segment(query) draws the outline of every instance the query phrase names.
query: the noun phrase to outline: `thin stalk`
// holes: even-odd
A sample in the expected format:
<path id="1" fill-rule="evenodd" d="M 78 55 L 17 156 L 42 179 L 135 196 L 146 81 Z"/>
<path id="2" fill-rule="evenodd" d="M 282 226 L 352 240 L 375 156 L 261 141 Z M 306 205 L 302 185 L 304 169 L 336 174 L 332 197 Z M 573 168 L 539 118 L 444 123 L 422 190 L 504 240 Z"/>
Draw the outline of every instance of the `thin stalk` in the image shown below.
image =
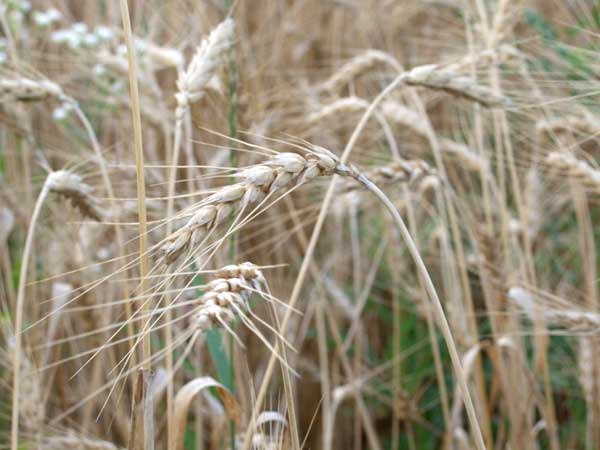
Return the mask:
<path id="1" fill-rule="evenodd" d="M 120 0 L 121 14 L 123 23 L 128 59 L 131 104 L 136 160 L 137 203 L 138 205 L 140 266 L 140 276 L 141 280 L 140 285 L 141 292 L 147 292 L 148 282 L 146 277 L 148 270 L 146 201 L 144 173 L 144 160 L 138 85 L 136 75 L 136 69 L 135 52 L 133 46 L 132 34 L 127 0 Z M 143 338 L 142 345 L 142 350 L 145 370 L 150 370 L 151 366 L 151 349 L 149 337 L 147 333 Z"/>
<path id="2" fill-rule="evenodd" d="M 23 319 L 23 309 L 25 296 L 26 278 L 28 269 L 28 265 L 37 221 L 44 202 L 49 192 L 49 183 L 47 178 L 37 199 L 28 229 L 26 239 L 25 245 L 21 261 L 14 327 L 13 372 L 13 381 L 12 386 L 13 390 L 12 405 L 11 440 L 11 450 L 18 450 L 19 410 L 20 404 L 19 400 L 20 396 L 20 363 L 22 348 L 22 335 L 21 331 Z"/>

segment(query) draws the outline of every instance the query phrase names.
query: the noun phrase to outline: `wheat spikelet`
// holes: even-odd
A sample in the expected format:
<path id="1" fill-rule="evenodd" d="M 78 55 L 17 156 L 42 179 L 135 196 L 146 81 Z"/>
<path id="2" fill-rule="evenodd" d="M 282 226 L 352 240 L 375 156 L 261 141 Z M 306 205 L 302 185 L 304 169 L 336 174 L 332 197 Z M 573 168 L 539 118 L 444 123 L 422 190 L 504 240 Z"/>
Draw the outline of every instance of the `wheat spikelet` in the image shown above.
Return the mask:
<path id="1" fill-rule="evenodd" d="M 186 224 L 167 238 L 167 242 L 162 246 L 165 262 L 169 264 L 176 260 L 188 247 L 191 241 L 197 242 L 203 238 L 211 228 L 218 226 L 234 211 L 256 202 L 262 201 L 266 196 L 289 186 L 302 184 L 316 177 L 328 175 L 348 169 L 340 165 L 335 156 L 321 148 L 318 152 L 310 153 L 305 156 L 293 153 L 281 153 L 262 164 L 253 166 L 240 172 L 236 177 L 243 178 L 242 182 L 221 188 L 202 202 L 201 206 Z"/>
<path id="2" fill-rule="evenodd" d="M 580 160 L 570 154 L 561 152 L 552 152 L 545 158 L 548 165 L 560 171 L 568 174 L 575 178 L 587 188 L 592 189 L 600 189 L 600 171 L 593 168 L 586 162 Z"/>
<path id="3" fill-rule="evenodd" d="M 103 213 L 97 205 L 96 199 L 91 195 L 92 187 L 84 183 L 79 175 L 73 173 L 65 170 L 61 170 L 51 173 L 48 177 L 47 183 L 50 191 L 61 195 L 70 200 L 75 207 L 80 210 L 83 215 L 97 221 L 102 221 Z"/>
<path id="4" fill-rule="evenodd" d="M 465 98 L 487 107 L 495 107 L 506 106 L 509 100 L 505 97 L 497 95 L 489 88 L 479 84 L 472 78 L 461 75 L 453 70 L 448 69 L 436 64 L 430 64 L 416 67 L 402 74 L 402 78 L 405 83 L 412 86 L 420 86 L 435 90 L 440 90 L 448 93 L 453 96 Z"/>
<path id="5" fill-rule="evenodd" d="M 255 264 L 247 262 L 239 265 L 229 265 L 217 271 L 217 278 L 209 283 L 205 292 L 198 300 L 199 305 L 194 321 L 197 328 L 204 331 L 216 326 L 222 326 L 226 323 L 234 320 L 241 312 L 249 309 L 248 300 L 254 290 L 261 291 L 263 285 L 266 281 L 262 273 Z"/>
<path id="6" fill-rule="evenodd" d="M 188 108 L 189 104 L 198 100 L 203 94 L 205 86 L 208 84 L 223 59 L 224 54 L 232 47 L 234 36 L 234 22 L 232 18 L 227 18 L 216 27 L 197 49 L 195 54 L 187 69 L 181 73 L 177 83 L 179 91 L 176 95 L 178 107 L 178 114 L 182 114 Z"/>
<path id="7" fill-rule="evenodd" d="M 353 79 L 362 74 L 374 68 L 379 65 L 388 64 L 394 67 L 399 67 L 394 58 L 384 52 L 377 50 L 369 50 L 351 59 L 318 88 L 319 91 L 327 91 L 334 92 L 339 90 Z"/>
<path id="8" fill-rule="evenodd" d="M 17 79 L 0 79 L 0 101 L 4 102 L 9 101 L 36 101 L 43 100 L 49 97 L 60 99 L 65 96 L 59 85 L 48 80 L 35 80 L 27 78 L 19 78 Z"/>

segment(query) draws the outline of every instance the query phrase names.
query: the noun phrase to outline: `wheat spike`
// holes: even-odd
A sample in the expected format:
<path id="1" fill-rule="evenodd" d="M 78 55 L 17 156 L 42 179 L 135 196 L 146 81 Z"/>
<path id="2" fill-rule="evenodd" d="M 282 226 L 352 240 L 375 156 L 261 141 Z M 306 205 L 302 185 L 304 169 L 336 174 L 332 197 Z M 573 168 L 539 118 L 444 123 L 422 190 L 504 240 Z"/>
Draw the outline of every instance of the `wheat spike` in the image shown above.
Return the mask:
<path id="1" fill-rule="evenodd" d="M 516 287 L 511 287 L 508 293 L 508 298 L 520 307 L 527 315 L 531 321 L 541 318 L 550 324 L 555 326 L 573 331 L 597 331 L 600 326 L 600 315 L 594 312 L 582 310 L 571 305 L 562 303 L 552 298 L 545 298 L 546 301 L 542 303 L 538 297 L 526 289 L 518 286 Z"/>
<path id="2" fill-rule="evenodd" d="M 405 83 L 412 86 L 420 86 L 435 90 L 440 90 L 448 93 L 453 96 L 465 98 L 487 107 L 498 107 L 505 106 L 509 103 L 506 97 L 496 95 L 490 88 L 479 84 L 472 78 L 461 75 L 455 71 L 436 64 L 430 64 L 416 67 L 402 74 L 402 78 Z"/>
<path id="3" fill-rule="evenodd" d="M 356 77 L 374 68 L 379 65 L 388 64 L 396 68 L 398 65 L 394 58 L 387 53 L 377 50 L 371 49 L 353 58 L 344 65 L 317 89 L 321 91 L 325 91 L 336 92 Z"/>
<path id="4" fill-rule="evenodd" d="M 0 101 L 36 101 L 43 100 L 50 97 L 61 99 L 65 96 L 59 85 L 48 80 L 35 80 L 27 78 L 19 78 L 17 79 L 0 79 Z"/>
<path id="5" fill-rule="evenodd" d="M 243 178 L 242 182 L 221 188 L 202 202 L 200 207 L 184 226 L 169 236 L 162 248 L 166 263 L 169 264 L 176 260 L 188 247 L 191 241 L 197 242 L 205 236 L 210 229 L 219 225 L 234 211 L 253 203 L 261 201 L 268 195 L 284 188 L 296 185 L 300 185 L 316 177 L 328 175 L 338 172 L 349 172 L 348 168 L 341 165 L 335 156 L 322 148 L 313 153 L 309 153 L 305 156 L 293 153 L 280 153 L 273 158 L 261 164 L 253 166 L 240 172 L 236 177 Z"/>
<path id="6" fill-rule="evenodd" d="M 586 162 L 578 159 L 571 154 L 560 152 L 552 152 L 545 158 L 548 165 L 560 171 L 568 174 L 575 178 L 585 186 L 590 189 L 600 189 L 600 171 L 593 168 Z"/>
<path id="7" fill-rule="evenodd" d="M 216 27 L 197 49 L 195 54 L 187 69 L 181 73 L 177 83 L 179 91 L 176 95 L 179 114 L 183 114 L 190 104 L 202 97 L 205 88 L 212 78 L 223 59 L 224 54 L 232 47 L 233 43 L 235 27 L 233 19 L 227 18 Z"/>
<path id="8" fill-rule="evenodd" d="M 563 117 L 539 120 L 536 124 L 536 132 L 543 134 L 549 134 L 553 133 L 557 134 L 569 132 L 577 132 L 589 136 L 597 136 L 600 132 L 600 121 L 595 117 L 587 112 L 581 115 L 567 115 Z"/>
<path id="9" fill-rule="evenodd" d="M 368 108 L 369 104 L 366 100 L 353 96 L 341 98 L 329 104 L 324 106 L 319 110 L 309 115 L 307 119 L 307 122 L 312 125 L 318 123 L 324 119 L 338 114 L 342 114 L 363 111 Z"/>
<path id="10" fill-rule="evenodd" d="M 408 127 L 421 136 L 425 138 L 429 135 L 427 126 L 418 113 L 396 101 L 390 100 L 383 103 L 381 109 L 384 116 L 392 122 L 401 124 Z M 461 164 L 470 169 L 478 171 L 487 170 L 489 164 L 487 160 L 478 155 L 466 145 L 446 138 L 439 138 L 438 140 L 441 150 L 451 154 L 460 160 Z"/>
<path id="11" fill-rule="evenodd" d="M 44 449 L 49 450 L 121 450 L 121 448 L 111 442 L 98 439 L 89 438 L 78 435 L 73 432 L 63 436 L 57 435 L 53 436 L 49 436 L 43 439 Z"/>
<path id="12" fill-rule="evenodd" d="M 58 194 L 70 200 L 75 207 L 80 210 L 83 215 L 97 221 L 102 221 L 103 214 L 98 206 L 95 198 L 91 195 L 92 187 L 83 182 L 80 176 L 71 172 L 64 170 L 60 170 L 50 174 L 47 181 L 50 191 Z"/>

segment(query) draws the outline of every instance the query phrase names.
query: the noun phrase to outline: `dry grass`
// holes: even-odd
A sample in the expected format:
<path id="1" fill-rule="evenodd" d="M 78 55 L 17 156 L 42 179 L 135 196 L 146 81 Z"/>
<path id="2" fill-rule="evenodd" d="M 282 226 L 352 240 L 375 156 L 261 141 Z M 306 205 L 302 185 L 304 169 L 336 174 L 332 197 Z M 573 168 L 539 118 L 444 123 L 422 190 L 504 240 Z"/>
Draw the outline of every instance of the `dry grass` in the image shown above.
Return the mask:
<path id="1" fill-rule="evenodd" d="M 0 6 L 0 449 L 210 450 L 395 449 L 491 450 L 600 448 L 600 368 L 598 268 L 600 120 L 596 106 L 599 6 L 589 0 L 401 1 L 209 1 L 173 0 L 166 2 L 9 0 Z"/>

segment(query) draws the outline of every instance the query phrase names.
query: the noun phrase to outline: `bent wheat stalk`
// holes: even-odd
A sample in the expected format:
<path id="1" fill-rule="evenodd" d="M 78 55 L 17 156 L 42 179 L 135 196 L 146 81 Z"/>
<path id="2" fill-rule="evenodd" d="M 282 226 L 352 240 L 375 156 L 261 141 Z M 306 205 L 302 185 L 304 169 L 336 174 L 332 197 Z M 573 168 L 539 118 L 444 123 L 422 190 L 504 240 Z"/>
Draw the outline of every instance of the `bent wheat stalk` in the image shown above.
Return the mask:
<path id="1" fill-rule="evenodd" d="M 26 279 L 35 230 L 41 209 L 48 194 L 52 183 L 53 174 L 51 173 L 47 178 L 37 198 L 31 218 L 27 233 L 25 244 L 22 256 L 16 305 L 16 310 L 14 322 L 14 348 L 13 355 L 13 379 L 12 386 L 13 390 L 12 405 L 11 430 L 11 450 L 18 450 L 19 416 L 19 412 L 21 404 L 20 400 L 20 396 L 22 345 L 22 334 L 21 330 L 23 321 L 23 311 L 25 296 Z"/>

